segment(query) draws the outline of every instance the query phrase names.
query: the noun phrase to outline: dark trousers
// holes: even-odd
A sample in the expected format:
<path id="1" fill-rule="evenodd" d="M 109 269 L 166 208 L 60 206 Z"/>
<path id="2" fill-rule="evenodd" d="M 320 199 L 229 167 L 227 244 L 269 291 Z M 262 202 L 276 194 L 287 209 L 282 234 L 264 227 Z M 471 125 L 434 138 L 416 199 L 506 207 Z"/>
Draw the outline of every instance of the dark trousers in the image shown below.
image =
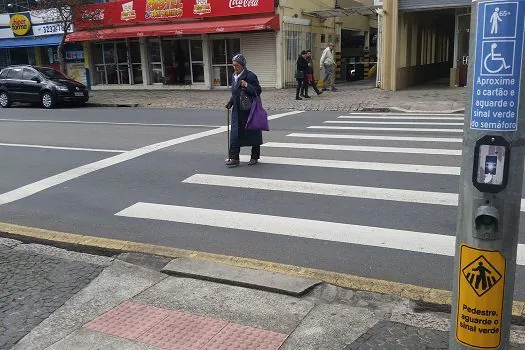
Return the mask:
<path id="1" fill-rule="evenodd" d="M 318 90 L 317 85 L 315 79 L 311 81 L 306 84 L 307 86 L 310 85 L 312 86 L 315 92 L 319 95 L 320 93 L 319 88 Z M 307 96 L 307 92 L 306 90 L 306 94 Z"/>
<path id="2" fill-rule="evenodd" d="M 305 79 L 297 79 L 297 84 L 298 82 L 296 93 L 296 98 L 299 98 L 299 94 L 302 93 L 307 96 L 308 94 L 308 85 L 306 77 Z"/>
<path id="3" fill-rule="evenodd" d="M 239 160 L 241 147 L 232 145 L 230 147 L 229 158 L 235 160 Z M 259 146 L 252 146 L 251 153 L 251 159 L 260 159 L 261 147 Z"/>

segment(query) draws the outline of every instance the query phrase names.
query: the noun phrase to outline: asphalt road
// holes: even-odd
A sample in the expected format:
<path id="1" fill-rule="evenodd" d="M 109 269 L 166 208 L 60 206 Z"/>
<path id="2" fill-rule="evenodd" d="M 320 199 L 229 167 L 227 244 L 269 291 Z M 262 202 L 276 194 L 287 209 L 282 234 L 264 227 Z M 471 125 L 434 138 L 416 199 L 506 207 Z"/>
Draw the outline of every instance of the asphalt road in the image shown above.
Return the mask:
<path id="1" fill-rule="evenodd" d="M 462 121 L 455 117 L 419 120 L 379 115 L 354 115 L 340 119 L 341 113 L 308 112 L 281 116 L 271 121 L 272 131 L 264 134 L 266 144 L 262 151 L 261 163 L 255 167 L 225 168 L 226 140 L 225 111 L 122 109 L 85 108 L 51 110 L 13 108 L 0 111 L 0 221 L 54 230 L 149 243 L 323 269 L 441 289 L 451 289 L 456 212 L 453 195 L 458 193 Z M 518 266 L 515 299 L 525 300 L 525 267 Z M 523 234 L 519 243 L 525 244 Z"/>

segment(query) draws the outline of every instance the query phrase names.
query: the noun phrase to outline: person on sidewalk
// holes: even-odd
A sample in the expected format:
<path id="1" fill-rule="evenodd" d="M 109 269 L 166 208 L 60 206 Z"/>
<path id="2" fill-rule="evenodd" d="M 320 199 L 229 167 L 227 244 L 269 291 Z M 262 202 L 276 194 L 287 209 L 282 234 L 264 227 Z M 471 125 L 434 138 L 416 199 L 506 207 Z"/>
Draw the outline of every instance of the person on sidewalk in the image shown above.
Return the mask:
<path id="1" fill-rule="evenodd" d="M 260 147 L 263 143 L 262 135 L 262 131 L 258 130 L 247 130 L 245 126 L 248 120 L 252 101 L 261 94 L 262 90 L 259 83 L 258 78 L 255 74 L 247 69 L 247 62 L 243 54 L 238 54 L 232 58 L 232 66 L 234 70 L 231 87 L 232 95 L 225 108 L 232 109 L 231 132 L 231 139 L 229 149 L 229 158 L 226 162 L 226 166 L 231 167 L 236 167 L 240 165 L 240 151 L 242 146 L 251 146 L 251 159 L 248 164 L 249 166 L 257 164 L 260 157 Z"/>
<path id="2" fill-rule="evenodd" d="M 315 81 L 313 73 L 314 73 L 312 55 L 312 51 L 307 49 L 308 74 L 307 75 L 307 85 L 311 85 L 318 96 L 322 94 L 322 90 L 321 92 L 317 87 L 317 82 Z"/>
<path id="3" fill-rule="evenodd" d="M 308 86 L 307 79 L 308 71 L 307 52 L 303 50 L 298 58 L 296 65 L 297 66 L 296 71 L 297 88 L 296 91 L 296 100 L 301 100 L 303 99 L 299 96 L 300 92 L 304 97 L 309 99 L 310 97 L 308 94 Z"/>
<path id="4" fill-rule="evenodd" d="M 323 91 L 328 91 L 326 84 L 329 79 L 330 82 L 331 91 L 339 91 L 335 87 L 335 71 L 336 65 L 335 60 L 333 55 L 333 51 L 335 46 L 333 43 L 329 43 L 328 47 L 324 51 L 321 58 L 320 63 L 320 68 L 325 70 L 325 75 L 323 81 Z"/>

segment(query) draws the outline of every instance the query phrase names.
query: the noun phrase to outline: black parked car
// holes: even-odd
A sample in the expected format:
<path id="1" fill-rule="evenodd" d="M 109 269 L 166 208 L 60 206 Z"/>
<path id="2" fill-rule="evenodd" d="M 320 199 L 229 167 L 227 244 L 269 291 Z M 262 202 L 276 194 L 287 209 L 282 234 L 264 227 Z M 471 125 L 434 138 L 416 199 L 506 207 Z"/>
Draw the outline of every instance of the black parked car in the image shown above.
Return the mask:
<path id="1" fill-rule="evenodd" d="M 61 103 L 68 103 L 85 104 L 89 98 L 89 94 L 87 88 L 82 84 L 67 77 L 60 72 L 51 68 L 26 65 L 10 66 L 0 71 L 0 106 L 4 108 L 10 107 L 12 102 L 18 102 L 41 103 L 42 106 L 48 109 L 52 108 Z"/>

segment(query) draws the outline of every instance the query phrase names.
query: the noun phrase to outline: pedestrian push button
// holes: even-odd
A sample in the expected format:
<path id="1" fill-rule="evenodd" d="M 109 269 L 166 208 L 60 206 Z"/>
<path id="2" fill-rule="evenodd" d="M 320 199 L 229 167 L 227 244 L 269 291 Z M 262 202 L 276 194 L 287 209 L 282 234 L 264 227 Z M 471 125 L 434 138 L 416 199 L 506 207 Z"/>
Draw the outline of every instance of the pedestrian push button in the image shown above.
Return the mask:
<path id="1" fill-rule="evenodd" d="M 508 142 L 501 136 L 486 136 L 477 141 L 474 155 L 473 174 L 473 184 L 480 192 L 489 193 L 497 193 L 502 191 L 507 185 L 509 167 L 510 153 L 510 147 Z"/>

